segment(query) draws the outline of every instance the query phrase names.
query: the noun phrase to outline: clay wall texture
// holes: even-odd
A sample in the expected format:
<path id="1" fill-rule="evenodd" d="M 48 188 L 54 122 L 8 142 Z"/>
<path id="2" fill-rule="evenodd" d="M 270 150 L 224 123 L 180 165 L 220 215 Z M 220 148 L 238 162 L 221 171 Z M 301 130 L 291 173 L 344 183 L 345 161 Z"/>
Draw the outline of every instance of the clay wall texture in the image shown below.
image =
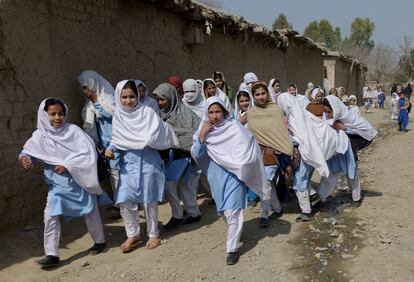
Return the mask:
<path id="1" fill-rule="evenodd" d="M 317 85 L 322 83 L 323 71 L 322 51 L 294 38 L 289 38 L 289 46 L 283 51 L 262 36 L 252 33 L 247 37 L 242 33 L 229 35 L 222 29 L 213 27 L 211 35 L 204 34 L 204 43 L 200 45 L 189 45 L 183 42 L 183 30 L 195 23 L 179 15 L 140 1 L 94 0 L 5 0 L 0 2 L 0 156 L 2 162 L 0 172 L 1 185 L 0 192 L 0 229 L 21 224 L 41 217 L 48 188 L 44 185 L 41 167 L 31 172 L 23 172 L 18 165 L 17 157 L 24 143 L 31 135 L 35 128 L 38 105 L 45 98 L 53 96 L 64 100 L 69 108 L 69 120 L 80 125 L 80 111 L 84 101 L 76 78 L 84 69 L 94 69 L 114 84 L 122 79 L 137 78 L 144 80 L 151 90 L 170 76 L 178 74 L 183 78 L 207 78 L 216 70 L 223 71 L 230 85 L 239 85 L 245 72 L 252 71 L 266 81 L 273 77 L 280 78 L 284 87 L 293 82 L 298 84 L 300 93 L 304 91 L 307 82 L 312 81 Z"/>

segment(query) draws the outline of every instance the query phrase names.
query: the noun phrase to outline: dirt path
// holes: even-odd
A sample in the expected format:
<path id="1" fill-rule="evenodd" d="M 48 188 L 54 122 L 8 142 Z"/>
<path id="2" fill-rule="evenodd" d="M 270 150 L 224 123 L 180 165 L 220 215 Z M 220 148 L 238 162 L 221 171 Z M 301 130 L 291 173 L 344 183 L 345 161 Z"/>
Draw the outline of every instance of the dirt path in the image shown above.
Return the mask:
<path id="1" fill-rule="evenodd" d="M 413 154 L 414 132 L 402 133 L 397 132 L 394 123 L 389 120 L 388 111 L 377 110 L 366 117 L 380 129 L 380 136 L 370 148 L 362 154 L 360 166 L 364 201 L 360 208 L 348 208 L 349 196 L 343 185 L 331 204 L 329 211 L 317 214 L 313 222 L 302 224 L 294 223 L 298 210 L 295 202 L 291 201 L 281 219 L 272 221 L 269 229 L 258 229 L 259 209 L 246 210 L 240 261 L 237 265 L 230 267 L 225 265 L 225 225 L 204 197 L 200 198 L 203 219 L 200 223 L 183 227 L 176 231 L 162 234 L 163 244 L 157 249 L 150 251 L 142 247 L 129 254 L 122 254 L 118 247 L 125 238 L 121 220 L 112 218 L 110 213 L 104 212 L 106 234 L 109 247 L 106 253 L 93 257 L 85 255 L 84 250 L 91 246 L 91 241 L 81 220 L 63 223 L 61 250 L 62 266 L 52 271 L 42 271 L 34 262 L 43 256 L 41 222 L 32 222 L 33 229 L 28 231 L 16 230 L 1 234 L 0 271 L 0 281 L 193 281 L 279 281 L 412 281 L 414 276 L 412 225 L 413 213 L 411 202 L 414 198 Z M 170 218 L 169 205 L 161 205 L 160 210 L 160 221 L 164 223 Z"/>

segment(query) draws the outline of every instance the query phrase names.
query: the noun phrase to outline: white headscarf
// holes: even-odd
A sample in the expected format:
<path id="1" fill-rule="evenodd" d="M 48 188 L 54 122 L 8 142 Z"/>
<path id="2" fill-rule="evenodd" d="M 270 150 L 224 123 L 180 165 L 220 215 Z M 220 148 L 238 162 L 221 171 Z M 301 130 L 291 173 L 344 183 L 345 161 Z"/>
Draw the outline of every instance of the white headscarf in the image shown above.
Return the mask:
<path id="1" fill-rule="evenodd" d="M 223 102 L 225 106 L 225 109 L 231 114 L 229 115 L 233 115 L 233 108 L 231 105 L 231 103 L 227 95 L 221 90 L 217 87 L 216 88 L 216 92 L 215 97 L 216 97 L 220 98 Z M 215 84 L 215 82 L 213 79 L 209 78 L 208 78 L 203 81 L 203 87 L 202 92 L 203 90 L 203 95 L 205 98 L 204 87 L 205 83 L 209 81 Z"/>
<path id="2" fill-rule="evenodd" d="M 355 110 L 357 107 L 350 109 L 344 105 L 340 98 L 330 95 L 325 98 L 329 101 L 333 112 L 333 118 L 327 121 L 331 124 L 338 120 L 342 122 L 346 127 L 356 134 L 360 135 L 360 136 L 369 141 L 370 141 L 377 135 L 377 131 L 373 128 L 365 118 L 361 117 L 359 111 Z M 326 115 L 324 115 L 324 118 L 327 119 Z"/>
<path id="3" fill-rule="evenodd" d="M 183 82 L 183 87 L 184 95 L 182 99 L 183 102 L 186 107 L 194 112 L 197 116 L 201 118 L 203 117 L 204 109 L 204 103 L 205 99 L 201 89 L 199 88 L 196 80 L 192 79 L 188 79 Z"/>
<path id="4" fill-rule="evenodd" d="M 258 79 L 258 78 L 256 74 L 252 72 L 249 72 L 245 74 L 243 80 L 244 80 L 243 82 L 247 85 L 251 83 L 253 83 L 259 80 Z"/>
<path id="5" fill-rule="evenodd" d="M 108 81 L 95 71 L 91 70 L 87 70 L 82 72 L 78 78 L 81 87 L 85 86 L 90 90 L 95 92 L 97 96 L 99 102 L 106 112 L 113 115 L 115 105 L 114 100 L 114 90 L 112 86 Z M 95 127 L 95 116 L 99 118 L 100 114 L 96 110 L 91 100 L 87 99 L 84 106 L 82 110 L 82 115 L 84 122 L 84 127 L 89 128 Z"/>
<path id="6" fill-rule="evenodd" d="M 321 92 L 322 93 L 323 93 L 321 89 L 320 88 L 316 88 L 312 90 L 311 95 L 312 99 L 314 100 L 316 99 L 316 95 Z"/>
<path id="7" fill-rule="evenodd" d="M 277 103 L 277 100 L 278 96 L 282 93 L 276 93 L 273 87 L 273 85 L 276 79 L 274 78 L 272 79 L 271 79 L 268 85 L 268 91 L 270 95 L 271 99 L 274 103 Z"/>
<path id="8" fill-rule="evenodd" d="M 156 100 L 148 95 L 148 89 L 144 82 L 140 80 L 134 80 L 137 88 L 141 85 L 145 88 L 145 95 L 144 99 L 139 101 L 140 103 L 150 107 L 151 108 L 159 115 L 161 114 L 159 106 Z"/>
<path id="9" fill-rule="evenodd" d="M 148 146 L 149 147 L 158 150 L 162 150 L 178 146 L 178 140 L 172 128 L 167 123 L 163 122 L 159 116 L 149 107 L 138 102 L 134 109 L 130 111 L 126 110 L 122 105 L 120 100 L 122 88 L 129 80 L 123 80 L 117 84 L 115 92 L 115 104 L 116 106 L 112 123 L 112 138 L 111 142 L 117 149 L 124 150 L 130 150 L 143 149 Z"/>
<path id="10" fill-rule="evenodd" d="M 242 181 L 262 199 L 268 199 L 269 196 L 267 182 L 261 153 L 257 142 L 251 133 L 246 128 L 242 126 L 227 112 L 224 121 L 219 125 L 215 125 L 206 136 L 204 143 L 205 143 L 208 157 L 213 161 L 231 173 L 235 174 L 238 179 Z M 208 118 L 208 109 L 213 103 L 218 103 L 225 108 L 225 105 L 222 100 L 216 97 L 209 97 L 205 103 L 205 113 L 199 128 L 193 137 L 194 141 L 198 140 L 201 127 Z M 194 158 L 197 162 L 202 170 L 206 172 L 208 159 L 200 159 Z"/>
<path id="11" fill-rule="evenodd" d="M 299 150 L 304 161 L 317 169 L 319 173 L 323 176 L 330 172 L 327 169 L 325 160 L 329 160 L 331 158 L 337 153 L 344 154 L 348 148 L 348 138 L 344 131 L 336 132 L 327 122 L 315 116 L 311 113 L 301 108 L 296 101 L 288 92 L 281 94 L 278 98 L 278 103 L 282 108 L 288 117 L 288 124 L 289 128 L 296 138 L 299 144 Z"/>
<path id="12" fill-rule="evenodd" d="M 245 92 L 246 93 L 249 95 L 249 106 L 248 111 L 254 104 L 253 99 L 250 93 L 247 89 L 245 89 L 237 92 L 235 99 L 235 109 L 234 113 L 236 120 L 238 117 L 239 112 L 240 114 L 241 108 L 240 110 L 238 99 L 241 93 Z"/>
<path id="13" fill-rule="evenodd" d="M 60 127 L 56 129 L 51 125 L 47 112 L 44 110 L 46 101 L 51 98 L 47 98 L 41 102 L 38 111 L 37 126 L 37 130 L 33 132 L 32 137 L 27 141 L 23 147 L 23 152 L 46 163 L 53 165 L 61 165 L 65 167 L 77 184 L 91 194 L 95 194 L 100 195 L 102 192 L 98 178 L 97 165 L 97 154 L 93 140 L 81 129 L 77 126 L 66 122 Z M 66 111 L 65 118 L 68 116 L 68 110 L 65 104 Z"/>

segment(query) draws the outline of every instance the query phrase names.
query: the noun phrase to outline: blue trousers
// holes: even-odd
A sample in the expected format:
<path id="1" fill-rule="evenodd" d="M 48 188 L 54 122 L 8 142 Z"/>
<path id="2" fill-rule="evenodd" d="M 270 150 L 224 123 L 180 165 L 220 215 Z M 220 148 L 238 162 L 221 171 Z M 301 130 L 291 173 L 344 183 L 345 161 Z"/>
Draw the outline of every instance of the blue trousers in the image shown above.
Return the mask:
<path id="1" fill-rule="evenodd" d="M 407 129 L 409 119 L 408 114 L 409 113 L 405 110 L 400 110 L 398 117 L 398 124 L 401 125 L 403 130 Z"/>

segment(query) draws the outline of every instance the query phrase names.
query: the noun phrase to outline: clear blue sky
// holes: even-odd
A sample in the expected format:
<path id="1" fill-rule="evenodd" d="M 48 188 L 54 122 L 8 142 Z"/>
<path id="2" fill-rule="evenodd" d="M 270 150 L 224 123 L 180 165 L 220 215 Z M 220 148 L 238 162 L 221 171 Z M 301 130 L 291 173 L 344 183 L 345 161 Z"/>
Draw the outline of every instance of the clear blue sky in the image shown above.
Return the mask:
<path id="1" fill-rule="evenodd" d="M 351 22 L 357 17 L 368 17 L 375 23 L 376 27 L 373 38 L 376 43 L 380 42 L 389 45 L 399 51 L 398 42 L 402 42 L 403 36 L 408 34 L 414 41 L 414 0 L 221 0 L 224 9 L 233 14 L 237 14 L 252 22 L 260 24 L 270 28 L 274 19 L 281 13 L 285 14 L 295 30 L 302 34 L 308 23 L 314 20 L 328 19 L 333 27 L 340 26 L 343 37 L 349 34 Z"/>

